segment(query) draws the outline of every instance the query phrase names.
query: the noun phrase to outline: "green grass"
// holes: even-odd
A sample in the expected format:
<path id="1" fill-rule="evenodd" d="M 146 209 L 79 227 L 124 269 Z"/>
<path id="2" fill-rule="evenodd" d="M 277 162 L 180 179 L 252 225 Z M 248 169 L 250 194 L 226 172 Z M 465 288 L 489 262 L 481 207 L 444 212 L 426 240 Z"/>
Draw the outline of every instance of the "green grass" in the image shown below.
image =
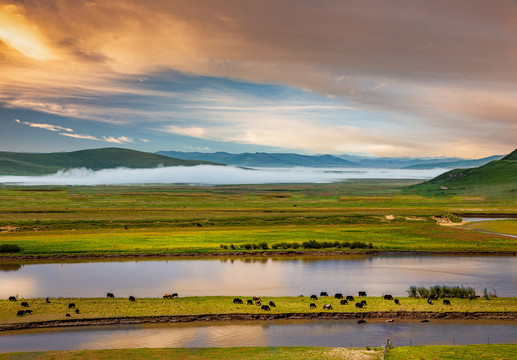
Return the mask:
<path id="1" fill-rule="evenodd" d="M 474 359 L 493 360 L 506 360 L 517 359 L 517 344 L 495 344 L 493 345 L 477 345 L 455 346 L 436 345 L 430 346 L 395 347 L 387 352 L 386 360 L 440 360 L 445 359 L 450 360 L 461 359 L 470 360 Z"/>
<path id="2" fill-rule="evenodd" d="M 266 312 L 259 306 L 246 304 L 246 300 L 251 297 L 241 297 L 245 304 L 233 304 L 234 296 L 212 296 L 210 297 L 183 297 L 171 299 L 153 298 L 137 298 L 135 302 L 131 302 L 126 298 L 117 298 L 113 299 L 103 298 L 61 298 L 51 299 L 51 303 L 47 304 L 44 299 L 20 299 L 16 302 L 11 302 L 7 300 L 0 300 L 0 324 L 56 320 L 102 318 L 152 316 L 192 315 L 211 314 L 261 314 Z M 347 305 L 341 305 L 339 300 L 332 297 L 320 297 L 316 300 L 310 300 L 310 293 L 303 297 L 262 297 L 262 304 L 266 304 L 271 300 L 275 302 L 276 307 L 272 307 L 270 313 L 309 313 L 332 312 L 357 313 L 385 311 L 434 312 L 441 313 L 452 312 L 517 312 L 517 298 L 495 298 L 487 300 L 480 298 L 474 300 L 460 299 L 451 299 L 451 305 L 443 305 L 442 301 L 437 301 L 432 305 L 428 304 L 426 299 L 418 299 L 406 297 L 398 298 L 401 305 L 396 305 L 393 301 L 385 300 L 381 297 L 365 297 L 360 300 L 367 300 L 367 306 L 362 309 L 355 308 L 355 301 Z M 15 315 L 20 308 L 20 301 L 28 301 L 33 314 L 20 317 Z M 75 315 L 74 310 L 68 310 L 67 307 L 72 301 L 81 312 Z M 332 304 L 333 310 L 323 310 L 323 304 Z M 310 303 L 315 303 L 317 307 L 310 310 Z M 70 313 L 72 318 L 65 317 L 65 313 Z"/>
<path id="3" fill-rule="evenodd" d="M 129 349 L 60 351 L 1 354 L 0 360 L 51 359 L 57 360 L 66 359 L 89 359 L 93 360 L 128 359 L 140 359 L 151 360 L 172 359 L 191 360 L 212 359 L 217 360 L 238 359 L 257 360 L 276 359 L 280 360 L 319 359 L 344 359 L 371 360 L 380 359 L 382 354 L 379 349 L 373 350 L 342 348 L 316 347 L 239 347 L 235 348 L 177 348 L 167 349 L 159 348 Z"/>
<path id="4" fill-rule="evenodd" d="M 480 196 L 430 197 L 402 194 L 404 186 L 415 182 L 407 180 L 362 180 L 331 184 L 257 185 L 208 187 L 165 186 L 61 187 L 22 187 L 6 186 L 0 189 L 0 243 L 19 245 L 22 249 L 19 255 L 54 254 L 114 253 L 121 254 L 195 252 L 201 253 L 221 251 L 220 245 L 267 242 L 269 246 L 277 242 L 332 241 L 358 241 L 372 244 L 376 250 L 399 251 L 515 251 L 517 239 L 436 225 L 432 217 L 444 214 L 479 213 L 517 213 L 517 198 L 487 198 Z"/>
<path id="5" fill-rule="evenodd" d="M 466 229 L 473 230 L 490 232 L 508 234 L 517 236 L 517 219 L 515 220 L 498 220 L 482 222 L 476 222 L 464 225 L 463 227 Z"/>

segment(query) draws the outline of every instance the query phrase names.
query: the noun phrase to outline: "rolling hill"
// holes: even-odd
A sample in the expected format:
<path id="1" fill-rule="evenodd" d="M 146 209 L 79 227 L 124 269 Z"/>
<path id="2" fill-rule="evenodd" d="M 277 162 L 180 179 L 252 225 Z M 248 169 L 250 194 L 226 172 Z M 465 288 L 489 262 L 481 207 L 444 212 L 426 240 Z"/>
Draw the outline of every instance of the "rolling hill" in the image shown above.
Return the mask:
<path id="1" fill-rule="evenodd" d="M 229 165 L 249 167 L 360 167 L 359 164 L 330 155 L 318 155 L 314 156 L 289 153 L 262 153 L 264 152 L 234 154 L 223 152 L 208 153 L 194 152 L 161 151 L 156 154 L 158 154 L 186 160 L 198 160 L 211 161 Z"/>
<path id="2" fill-rule="evenodd" d="M 500 160 L 496 160 L 479 167 L 464 169 L 455 169 L 442 174 L 431 180 L 409 187 L 408 190 L 431 195 L 436 195 L 440 194 L 449 195 L 476 194 L 480 195 L 517 196 L 517 149 Z"/>
<path id="3" fill-rule="evenodd" d="M 46 153 L 30 153 L 0 152 L 0 175 L 42 175 L 54 173 L 58 170 L 83 167 L 96 170 L 121 167 L 130 168 L 153 168 L 159 166 L 192 166 L 202 164 L 222 165 L 204 161 L 182 160 L 151 153 L 119 148 L 104 148 L 100 149 L 83 150 L 72 152 Z"/>
<path id="4" fill-rule="evenodd" d="M 417 170 L 439 168 L 457 168 L 478 167 L 486 164 L 492 161 L 502 159 L 505 155 L 496 155 L 492 156 L 479 159 L 467 160 L 462 159 L 453 161 L 435 162 L 425 163 L 407 166 L 403 167 L 405 169 L 413 169 Z"/>

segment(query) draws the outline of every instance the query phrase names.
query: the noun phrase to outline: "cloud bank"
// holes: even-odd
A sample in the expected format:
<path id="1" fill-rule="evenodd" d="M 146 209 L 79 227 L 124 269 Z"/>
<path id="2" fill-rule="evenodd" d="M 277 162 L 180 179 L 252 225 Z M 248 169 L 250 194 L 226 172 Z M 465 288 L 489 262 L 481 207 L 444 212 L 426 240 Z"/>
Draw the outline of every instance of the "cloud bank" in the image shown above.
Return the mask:
<path id="1" fill-rule="evenodd" d="M 109 0 L 71 1 L 0 0 L 0 104 L 9 108 L 30 109 L 50 114 L 101 123 L 150 128 L 158 135 L 164 131 L 208 140 L 229 141 L 335 153 L 358 149 L 378 155 L 456 155 L 478 157 L 514 150 L 517 131 L 517 20 L 517 2 L 510 0 L 459 0 L 453 1 L 403 0 L 385 1 L 371 0 L 329 1 L 225 0 L 207 1 L 197 0 Z M 230 78 L 257 86 L 271 84 L 284 86 L 314 95 L 305 108 L 280 92 L 250 96 L 244 85 L 226 89 L 213 80 Z M 162 73 L 168 85 L 186 85 L 180 89 L 145 85 Z M 193 82 L 183 84 L 176 73 L 193 75 Z"/>
<path id="2" fill-rule="evenodd" d="M 60 171 L 55 174 L 43 176 L 0 176 L 0 183 L 26 185 L 106 185 L 129 184 L 175 184 L 208 185 L 255 184 L 282 183 L 324 183 L 342 181 L 349 179 L 368 179 L 372 178 L 397 179 L 427 179 L 432 178 L 446 171 L 446 169 L 418 170 L 390 169 L 345 169 L 331 168 L 327 169 L 303 168 L 273 168 L 247 169 L 228 166 L 221 166 L 199 165 L 201 166 L 184 167 L 180 166 L 170 167 L 160 167 L 152 169 L 134 169 L 120 168 L 95 171 L 84 168 L 78 168 L 65 171 Z"/>

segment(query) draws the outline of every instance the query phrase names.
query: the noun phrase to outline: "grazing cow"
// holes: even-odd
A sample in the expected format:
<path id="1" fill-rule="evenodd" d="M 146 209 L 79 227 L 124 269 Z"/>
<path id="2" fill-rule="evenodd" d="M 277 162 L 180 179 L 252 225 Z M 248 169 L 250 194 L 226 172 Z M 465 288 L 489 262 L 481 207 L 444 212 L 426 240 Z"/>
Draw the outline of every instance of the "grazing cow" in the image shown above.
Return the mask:
<path id="1" fill-rule="evenodd" d="M 333 309 L 331 304 L 324 304 L 323 307 L 324 310 L 331 310 Z"/>
<path id="2" fill-rule="evenodd" d="M 267 305 L 262 305 L 261 308 L 262 310 L 269 311 L 271 310 L 269 306 Z"/>
<path id="3" fill-rule="evenodd" d="M 25 314 L 25 310 L 21 310 L 17 311 L 17 316 L 24 316 Z"/>
<path id="4" fill-rule="evenodd" d="M 359 302 L 355 304 L 355 307 L 358 308 L 363 308 L 363 304 Z"/>
<path id="5" fill-rule="evenodd" d="M 269 306 L 274 307 L 276 307 L 276 305 L 273 301 L 269 301 Z"/>
<path id="6" fill-rule="evenodd" d="M 65 315 L 66 317 L 70 317 L 72 316 L 68 313 L 66 313 Z"/>
<path id="7" fill-rule="evenodd" d="M 107 298 L 114 298 L 114 294 L 112 293 L 107 293 L 106 297 L 107 295 Z"/>
<path id="8" fill-rule="evenodd" d="M 394 319 L 388 319 L 387 318 L 386 323 L 389 323 L 394 322 Z"/>
<path id="9" fill-rule="evenodd" d="M 320 296 L 323 297 L 324 296 L 328 296 L 328 293 L 323 291 L 324 292 L 320 292 Z"/>
<path id="10" fill-rule="evenodd" d="M 350 301 L 354 301 L 354 297 L 350 295 L 348 295 L 347 297 L 346 295 L 346 300 Z"/>
<path id="11" fill-rule="evenodd" d="M 365 324 L 366 322 L 366 320 L 365 319 L 361 319 L 357 321 L 357 324 Z"/>
<path id="12" fill-rule="evenodd" d="M 134 301 L 132 302 L 136 301 L 135 297 L 133 296 L 129 296 L 129 301 Z"/>
<path id="13" fill-rule="evenodd" d="M 179 293 L 173 293 L 171 296 L 171 298 L 175 298 L 179 297 L 178 294 Z"/>
<path id="14" fill-rule="evenodd" d="M 358 294 L 359 297 L 366 297 L 367 295 L 365 291 L 359 291 Z"/>
<path id="15" fill-rule="evenodd" d="M 75 309 L 75 313 L 78 314 L 80 313 L 80 310 L 79 309 Z"/>
<path id="16" fill-rule="evenodd" d="M 261 301 L 257 301 L 256 304 L 257 306 L 261 306 L 261 304 L 262 306 Z"/>
<path id="17" fill-rule="evenodd" d="M 400 305 L 400 303 L 399 299 L 394 299 L 394 303 L 397 305 Z"/>
<path id="18" fill-rule="evenodd" d="M 46 299 L 46 303 L 51 303 L 48 297 Z"/>
<path id="19" fill-rule="evenodd" d="M 249 299 L 247 301 L 247 305 L 253 305 L 253 300 Z"/>
<path id="20" fill-rule="evenodd" d="M 361 304 L 364 306 L 366 306 L 367 305 L 366 300 L 361 300 Z"/>
<path id="21" fill-rule="evenodd" d="M 75 308 L 76 304 L 74 303 L 69 303 L 68 305 L 68 309 L 70 309 Z"/>
<path id="22" fill-rule="evenodd" d="M 243 300 L 239 298 L 234 298 L 233 301 L 234 304 L 243 304 Z"/>
<path id="23" fill-rule="evenodd" d="M 314 303 L 310 303 L 310 308 L 313 309 L 311 308 L 316 308 L 316 304 Z"/>
<path id="24" fill-rule="evenodd" d="M 27 310 L 25 310 L 25 314 L 32 314 L 33 311 L 29 309 Z"/>
<path id="25" fill-rule="evenodd" d="M 21 305 L 23 307 L 29 307 L 29 306 L 28 302 L 22 302 Z"/>
<path id="26" fill-rule="evenodd" d="M 431 300 L 438 300 L 438 295 L 435 295 L 433 294 L 429 296 L 428 299 Z"/>
<path id="27" fill-rule="evenodd" d="M 10 296 L 9 299 L 9 301 L 13 302 L 18 300 L 17 299 L 15 296 Z"/>
<path id="28" fill-rule="evenodd" d="M 316 295 L 311 295 L 310 299 L 311 298 L 313 300 L 317 300 L 318 299 Z"/>
<path id="29" fill-rule="evenodd" d="M 431 305 L 433 305 L 433 302 L 430 300 L 432 300 L 430 296 L 427 300 L 427 303 Z"/>
<path id="30" fill-rule="evenodd" d="M 340 304 L 343 305 L 348 305 L 348 301 L 344 299 L 342 299 L 341 301 L 340 299 Z"/>
<path id="31" fill-rule="evenodd" d="M 336 293 L 335 296 L 336 299 L 343 299 L 343 295 L 340 293 Z"/>
<path id="32" fill-rule="evenodd" d="M 166 294 L 162 296 L 164 297 L 162 298 L 167 299 L 171 299 L 172 298 L 172 294 Z"/>
<path id="33" fill-rule="evenodd" d="M 259 301 L 262 299 L 258 296 L 253 296 L 253 301 Z"/>
<path id="34" fill-rule="evenodd" d="M 384 299 L 387 300 L 393 300 L 393 296 L 389 294 L 385 294 L 387 295 L 384 295 Z"/>
<path id="35" fill-rule="evenodd" d="M 451 304 L 450 300 L 446 299 L 444 299 L 443 302 L 444 305 L 451 305 Z"/>

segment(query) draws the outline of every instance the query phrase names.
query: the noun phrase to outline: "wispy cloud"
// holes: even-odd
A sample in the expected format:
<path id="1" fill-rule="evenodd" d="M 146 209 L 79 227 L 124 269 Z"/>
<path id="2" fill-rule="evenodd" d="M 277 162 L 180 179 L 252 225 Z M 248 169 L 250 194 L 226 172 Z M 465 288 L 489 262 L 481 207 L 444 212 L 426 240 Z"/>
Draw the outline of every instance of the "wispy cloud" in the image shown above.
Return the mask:
<path id="1" fill-rule="evenodd" d="M 90 140 L 103 141 L 103 140 L 91 135 L 83 134 L 77 134 L 63 133 L 59 133 L 59 135 L 65 136 L 73 138 L 88 140 Z"/>
<path id="2" fill-rule="evenodd" d="M 104 136 L 103 139 L 103 140 L 107 142 L 119 144 L 128 143 L 132 143 L 133 141 L 132 139 L 124 136 L 121 136 L 116 138 L 111 136 L 109 137 Z"/>
<path id="3" fill-rule="evenodd" d="M 58 132 L 60 131 L 73 132 L 73 130 L 69 128 L 66 128 L 61 126 L 49 124 L 41 123 L 35 123 L 26 121 L 22 121 L 18 119 L 15 119 L 15 122 L 19 124 L 25 125 L 36 128 L 39 128 L 51 131 Z"/>
<path id="4" fill-rule="evenodd" d="M 199 127 L 183 127 L 172 125 L 164 127 L 164 130 L 170 133 L 175 134 L 184 135 L 199 138 L 205 138 L 207 133 L 206 129 Z"/>

